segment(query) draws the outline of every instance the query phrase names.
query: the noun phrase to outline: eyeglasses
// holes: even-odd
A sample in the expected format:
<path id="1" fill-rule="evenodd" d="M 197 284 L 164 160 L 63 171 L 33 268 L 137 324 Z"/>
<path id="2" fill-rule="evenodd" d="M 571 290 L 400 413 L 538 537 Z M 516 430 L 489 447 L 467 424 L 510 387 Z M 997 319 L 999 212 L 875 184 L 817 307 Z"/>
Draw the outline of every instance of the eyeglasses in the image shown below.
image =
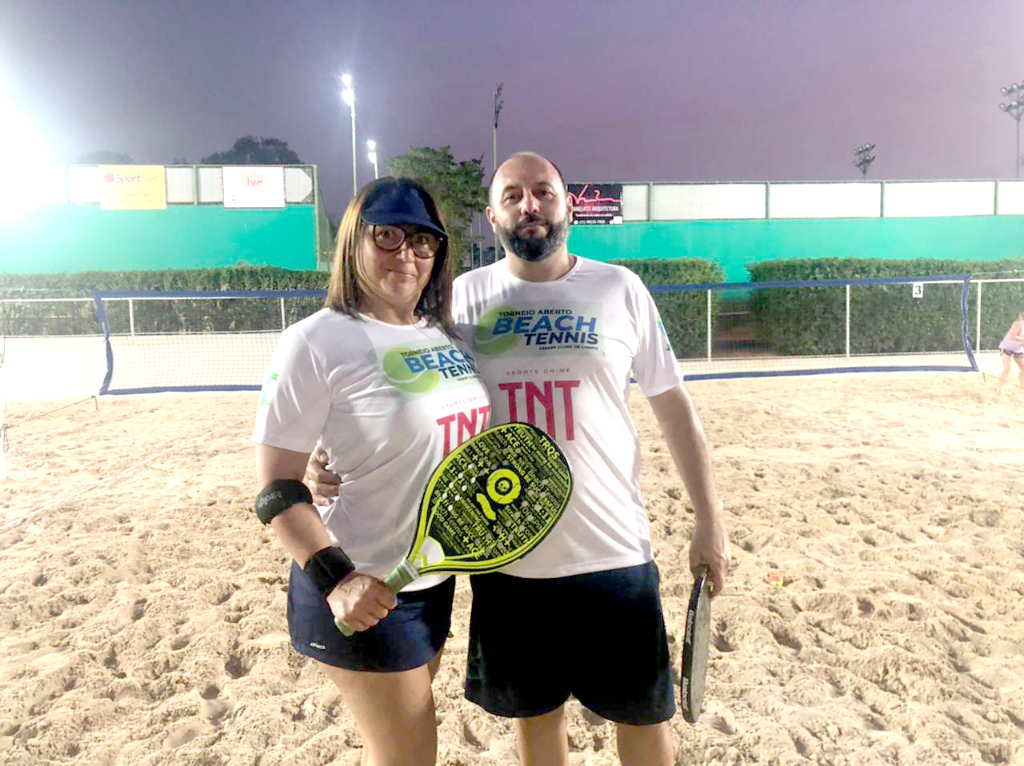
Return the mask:
<path id="1" fill-rule="evenodd" d="M 401 227 L 389 225 L 375 225 L 372 229 L 372 235 L 374 242 L 378 248 L 391 252 L 399 250 L 405 242 L 409 243 L 415 256 L 419 258 L 427 259 L 435 257 L 439 250 L 443 238 L 431 232 L 414 232 L 410 233 Z"/>

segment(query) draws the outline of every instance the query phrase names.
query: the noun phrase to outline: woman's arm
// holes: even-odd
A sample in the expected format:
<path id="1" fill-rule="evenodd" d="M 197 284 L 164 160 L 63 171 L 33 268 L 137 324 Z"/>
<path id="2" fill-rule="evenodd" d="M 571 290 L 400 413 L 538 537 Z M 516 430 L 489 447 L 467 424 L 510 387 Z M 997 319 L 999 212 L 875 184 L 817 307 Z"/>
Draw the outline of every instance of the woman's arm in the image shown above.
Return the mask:
<path id="1" fill-rule="evenodd" d="M 310 556 L 323 548 L 331 546 L 331 540 L 318 512 L 313 505 L 306 503 L 297 503 L 275 517 L 270 524 L 286 549 L 300 566 L 304 567 Z M 309 455 L 262 444 L 256 444 L 256 472 L 258 488 L 262 489 L 276 479 L 302 480 Z"/>
<path id="2" fill-rule="evenodd" d="M 394 592 L 377 579 L 356 571 L 343 578 L 326 597 L 328 605 L 335 616 L 357 631 L 364 630 L 375 625 L 393 609 L 397 602 Z M 296 503 L 274 517 L 269 524 L 286 549 L 303 569 L 310 557 L 321 550 L 332 546 L 331 538 L 316 508 L 310 503 Z M 260 489 L 279 479 L 301 481 L 310 455 L 261 444 L 256 444 L 256 473 Z"/>

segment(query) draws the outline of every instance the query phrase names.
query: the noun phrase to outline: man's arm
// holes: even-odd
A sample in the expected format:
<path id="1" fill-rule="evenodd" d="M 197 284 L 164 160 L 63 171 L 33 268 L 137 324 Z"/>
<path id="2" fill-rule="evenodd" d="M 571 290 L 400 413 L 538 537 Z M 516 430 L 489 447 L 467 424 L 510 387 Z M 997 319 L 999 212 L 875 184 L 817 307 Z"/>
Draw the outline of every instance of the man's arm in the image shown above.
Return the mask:
<path id="1" fill-rule="evenodd" d="M 723 508 L 715 486 L 710 457 L 710 449 L 691 398 L 682 384 L 648 399 L 695 510 L 695 528 L 689 551 L 689 561 L 692 570 L 703 562 L 710 567 L 714 595 L 720 592 L 725 586 L 730 560 L 728 534 L 725 526 Z"/>

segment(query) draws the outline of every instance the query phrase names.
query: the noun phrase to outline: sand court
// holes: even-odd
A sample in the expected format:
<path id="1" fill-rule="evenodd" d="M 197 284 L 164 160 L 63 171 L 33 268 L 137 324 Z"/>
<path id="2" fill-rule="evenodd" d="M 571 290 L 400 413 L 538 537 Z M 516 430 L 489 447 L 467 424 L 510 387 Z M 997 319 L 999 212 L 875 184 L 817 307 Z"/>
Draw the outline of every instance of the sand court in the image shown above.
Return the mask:
<path id="1" fill-rule="evenodd" d="M 713 604 L 713 640 L 704 715 L 695 727 L 673 718 L 680 764 L 1023 764 L 1024 760 L 1024 483 L 1020 416 L 1024 393 L 1011 382 L 1002 392 L 979 375 L 917 373 L 692 382 L 690 386 L 708 433 L 733 544 L 734 566 L 729 587 Z M 62 402 L 9 402 L 5 421 L 11 426 L 6 478 L 0 489 L 0 760 L 15 766 L 49 763 L 209 766 L 216 764 L 359 764 L 361 742 L 344 704 L 312 664 L 289 648 L 285 618 L 287 558 L 275 538 L 252 517 L 253 461 L 249 437 L 257 393 L 105 397 L 53 411 Z M 646 457 L 643 475 L 674 661 L 678 665 L 690 576 L 685 557 L 693 516 L 649 408 L 637 391 L 632 403 Z M 464 701 L 462 693 L 470 594 L 466 581 L 459 581 L 452 634 L 434 689 L 438 708 L 440 764 L 495 766 L 515 763 L 512 728 Z M 617 764 L 613 726 L 569 703 L 572 764 L 594 766 Z"/>

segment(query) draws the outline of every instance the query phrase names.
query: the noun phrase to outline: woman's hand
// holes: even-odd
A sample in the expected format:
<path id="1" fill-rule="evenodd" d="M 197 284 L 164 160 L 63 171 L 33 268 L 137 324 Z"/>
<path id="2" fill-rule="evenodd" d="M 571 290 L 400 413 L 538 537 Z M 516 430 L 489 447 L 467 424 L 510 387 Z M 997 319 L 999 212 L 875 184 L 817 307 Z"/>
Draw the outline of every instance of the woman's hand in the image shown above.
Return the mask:
<path id="1" fill-rule="evenodd" d="M 357 632 L 366 630 L 374 626 L 384 619 L 397 604 L 396 594 L 386 585 L 372 576 L 353 572 L 339 583 L 327 597 L 328 605 L 335 617 Z"/>

